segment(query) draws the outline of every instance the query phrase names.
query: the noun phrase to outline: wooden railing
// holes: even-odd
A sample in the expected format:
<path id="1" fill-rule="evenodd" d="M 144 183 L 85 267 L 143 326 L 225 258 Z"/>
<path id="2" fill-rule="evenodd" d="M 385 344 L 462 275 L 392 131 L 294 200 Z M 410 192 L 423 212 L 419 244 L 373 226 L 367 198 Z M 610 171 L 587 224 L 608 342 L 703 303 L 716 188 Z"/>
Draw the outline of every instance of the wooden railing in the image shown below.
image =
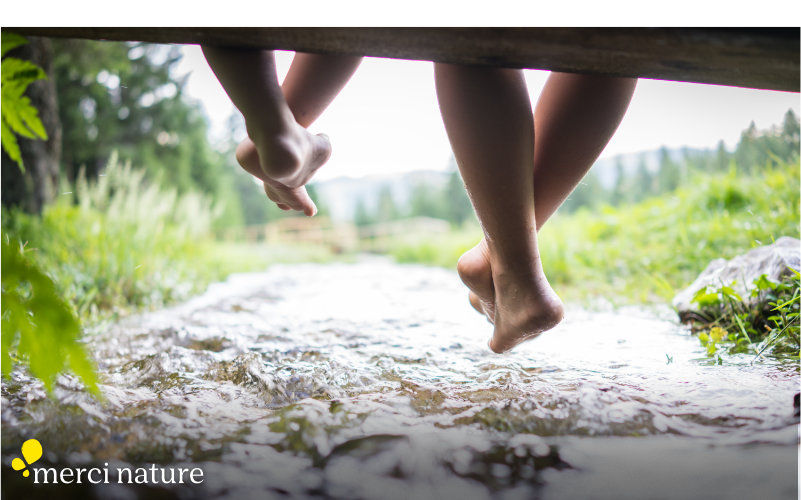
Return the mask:
<path id="1" fill-rule="evenodd" d="M 358 227 L 349 222 L 336 222 L 325 216 L 318 216 L 313 218 L 301 217 L 287 217 L 262 225 L 249 226 L 222 236 L 231 239 L 243 239 L 250 242 L 257 242 L 287 244 L 313 244 L 327 247 L 336 253 L 357 251 L 374 252 L 386 252 L 403 237 L 422 236 L 429 237 L 433 235 L 447 233 L 450 229 L 449 223 L 443 220 L 424 217 L 416 217 Z"/>

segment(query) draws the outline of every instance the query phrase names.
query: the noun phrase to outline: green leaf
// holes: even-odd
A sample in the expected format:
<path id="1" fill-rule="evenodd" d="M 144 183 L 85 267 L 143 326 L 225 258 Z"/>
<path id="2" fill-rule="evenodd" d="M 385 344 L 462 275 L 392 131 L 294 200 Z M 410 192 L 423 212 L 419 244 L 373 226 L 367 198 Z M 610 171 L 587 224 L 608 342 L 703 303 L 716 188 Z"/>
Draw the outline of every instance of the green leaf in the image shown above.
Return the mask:
<path id="1" fill-rule="evenodd" d="M 766 274 L 761 274 L 753 283 L 759 293 L 764 290 L 768 290 L 776 288 L 779 285 L 767 278 Z"/>
<path id="2" fill-rule="evenodd" d="M 24 94 L 30 84 L 39 79 L 46 78 L 44 71 L 33 63 L 15 58 L 8 57 L 3 59 L 0 69 L 0 93 L 2 100 L 1 112 L 2 120 L 2 148 L 19 166 L 24 172 L 24 167 L 19 146 L 15 134 L 31 139 L 47 139 L 47 134 L 35 108 Z M 6 53 L 6 33 L 3 33 L 3 53 Z M 20 41 L 11 36 L 11 45 Z"/>
<path id="3" fill-rule="evenodd" d="M 719 297 L 717 293 L 708 291 L 708 285 L 696 292 L 691 300 L 692 303 L 696 303 L 699 307 L 704 308 L 711 306 L 716 305 L 720 303 Z"/>
<path id="4" fill-rule="evenodd" d="M 738 302 L 742 302 L 743 300 L 739 294 L 735 291 L 731 285 L 724 285 L 719 289 L 719 293 L 724 297 L 734 299 L 738 301 Z"/>
<path id="5" fill-rule="evenodd" d="M 71 307 L 58 293 L 54 281 L 41 270 L 37 264 L 27 257 L 20 245 L 11 243 L 5 236 L 2 240 L 2 350 L 3 374 L 7 375 L 13 367 L 12 353 L 16 354 L 29 365 L 31 374 L 43 381 L 47 390 L 52 390 L 57 374 L 69 369 L 80 377 L 91 392 L 98 394 L 94 365 L 80 340 L 81 333 L 80 324 Z"/>
<path id="6" fill-rule="evenodd" d="M 0 121 L 0 137 L 2 141 L 2 147 L 9 157 L 18 164 L 21 170 L 24 171 L 24 167 L 21 156 L 21 152 L 15 136 L 6 123 L 5 118 Z"/>
<path id="7" fill-rule="evenodd" d="M 11 130 L 17 134 L 31 139 L 35 138 L 46 139 L 47 135 L 44 127 L 39 118 L 36 108 L 32 106 L 28 97 L 24 96 L 24 92 L 31 83 L 46 76 L 42 70 L 30 62 L 12 58 L 7 58 L 2 61 L 2 116 Z"/>
<path id="8" fill-rule="evenodd" d="M 2 78 L 3 86 L 10 85 L 9 89 L 18 95 L 22 94 L 30 83 L 40 79 L 46 79 L 47 75 L 42 69 L 30 61 L 22 60 L 17 58 L 9 57 L 2 60 Z"/>
<path id="9" fill-rule="evenodd" d="M 24 37 L 15 33 L 4 31 L 0 35 L 0 57 L 5 57 L 6 53 L 20 46 L 28 43 L 27 39 Z"/>

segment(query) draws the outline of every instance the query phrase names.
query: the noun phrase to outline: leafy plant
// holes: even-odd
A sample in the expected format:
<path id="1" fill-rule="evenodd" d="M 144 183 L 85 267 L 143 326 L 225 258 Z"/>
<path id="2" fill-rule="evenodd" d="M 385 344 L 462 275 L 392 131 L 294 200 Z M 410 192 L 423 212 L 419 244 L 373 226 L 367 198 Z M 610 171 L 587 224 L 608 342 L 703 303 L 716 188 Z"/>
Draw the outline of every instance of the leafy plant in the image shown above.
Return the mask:
<path id="1" fill-rule="evenodd" d="M 752 283 L 751 298 L 760 298 L 749 307 L 747 302 L 734 290 L 733 285 L 723 285 L 717 288 L 706 287 L 698 291 L 692 299 L 699 307 L 703 321 L 696 321 L 692 326 L 698 333 L 699 342 L 706 347 L 708 357 L 718 355 L 719 350 L 724 348 L 730 353 L 755 353 L 758 357 L 765 353 L 780 357 L 799 358 L 799 304 L 801 300 L 801 285 L 798 271 L 793 270 L 789 278 L 778 283 L 771 281 L 763 274 Z"/>
<path id="2" fill-rule="evenodd" d="M 47 134 L 36 109 L 31 103 L 29 98 L 24 95 L 29 85 L 37 80 L 46 78 L 46 73 L 32 62 L 6 56 L 7 52 L 26 43 L 25 38 L 19 35 L 3 31 L 1 45 L 2 59 L 0 81 L 0 92 L 2 100 L 2 118 L 0 122 L 2 143 L 2 148 L 12 160 L 18 163 L 20 169 L 24 170 L 20 149 L 15 134 L 31 139 L 47 139 Z"/>
<path id="3" fill-rule="evenodd" d="M 43 381 L 47 389 L 51 390 L 57 374 L 68 368 L 83 379 L 85 385 L 97 395 L 94 365 L 80 340 L 81 333 L 80 324 L 70 305 L 62 299 L 53 280 L 32 260 L 26 254 L 25 247 L 5 235 L 2 239 L 2 375 L 7 376 L 15 363 L 26 361 L 32 374 Z"/>

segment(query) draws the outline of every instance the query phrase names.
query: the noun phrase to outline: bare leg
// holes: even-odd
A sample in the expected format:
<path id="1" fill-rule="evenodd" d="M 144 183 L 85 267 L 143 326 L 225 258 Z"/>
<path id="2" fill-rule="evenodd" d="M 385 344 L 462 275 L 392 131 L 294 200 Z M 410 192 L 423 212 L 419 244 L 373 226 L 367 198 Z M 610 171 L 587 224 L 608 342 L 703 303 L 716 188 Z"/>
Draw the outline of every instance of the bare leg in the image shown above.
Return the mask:
<path id="1" fill-rule="evenodd" d="M 632 97 L 636 84 L 636 79 L 560 73 L 552 73 L 538 101 L 534 117 L 536 134 L 534 158 L 534 194 L 537 229 L 541 228 L 577 185 L 598 157 L 614 133 L 623 117 Z M 457 267 L 462 278 L 471 290 L 469 297 L 474 308 L 492 318 L 494 314 L 494 290 L 487 242 L 483 239 L 478 245 L 463 255 Z"/>
<path id="2" fill-rule="evenodd" d="M 362 60 L 362 56 L 322 55 L 318 54 L 296 53 L 282 86 L 283 92 L 288 105 L 298 123 L 307 129 L 323 112 L 331 103 L 354 74 Z"/>
<path id="3" fill-rule="evenodd" d="M 277 81 L 273 51 L 203 47 L 207 60 L 231 99 L 245 118 L 249 138 L 237 148 L 237 158 L 243 168 L 263 181 L 266 195 L 283 209 L 301 210 L 307 215 L 313 215 L 317 210 L 304 187 L 319 167 L 327 161 L 331 152 L 327 136 L 310 134 L 303 128 L 316 119 L 344 85 L 355 70 L 362 58 L 309 55 L 300 55 L 295 61 L 286 80 L 294 82 L 290 87 L 290 95 L 287 99 Z M 295 108 L 300 109 L 299 119 L 294 116 Z M 317 78 L 310 81 L 309 76 Z"/>
<path id="4" fill-rule="evenodd" d="M 287 104 L 298 124 L 307 129 L 323 112 L 334 99 L 349 80 L 361 62 L 362 56 L 345 56 L 296 53 L 282 86 L 282 91 Z M 260 162 L 256 145 L 249 137 L 238 145 L 236 153 L 237 160 L 244 169 L 251 172 L 257 168 Z M 269 184 L 265 182 L 264 187 L 267 197 L 276 202 L 281 210 L 291 210 L 290 206 L 280 202 L 282 194 Z"/>
<path id="5" fill-rule="evenodd" d="M 287 104 L 297 123 L 305 129 L 312 124 L 335 98 L 359 66 L 362 58 L 357 56 L 342 56 L 296 53 L 282 86 L 282 91 Z M 236 153 L 237 160 L 244 169 L 251 172 L 259 166 L 260 160 L 256 145 L 249 136 L 238 145 Z M 281 202 L 284 198 L 283 193 L 272 185 L 265 183 L 264 188 L 268 198 L 277 203 L 278 207 L 284 210 L 291 210 L 291 206 Z"/>
<path id="6" fill-rule="evenodd" d="M 555 326 L 562 319 L 563 311 L 561 302 L 548 283 L 543 273 L 537 248 L 534 212 L 534 122 L 522 71 L 438 64 L 435 68 L 437 92 L 444 122 L 456 159 L 485 234 L 494 287 L 495 309 L 492 319 L 496 327 L 489 347 L 496 352 L 502 352 Z"/>

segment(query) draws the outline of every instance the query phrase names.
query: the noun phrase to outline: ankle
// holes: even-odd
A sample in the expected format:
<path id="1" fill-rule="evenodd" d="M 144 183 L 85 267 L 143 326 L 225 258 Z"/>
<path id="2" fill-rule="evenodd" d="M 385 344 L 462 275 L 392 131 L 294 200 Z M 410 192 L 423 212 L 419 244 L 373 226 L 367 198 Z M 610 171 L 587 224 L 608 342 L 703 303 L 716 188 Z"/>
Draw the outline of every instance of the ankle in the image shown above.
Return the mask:
<path id="1" fill-rule="evenodd" d="M 268 177 L 280 182 L 290 179 L 299 171 L 303 163 L 304 157 L 303 145 L 296 131 L 286 130 L 277 133 L 261 136 L 258 140 L 254 140 L 259 156 L 261 168 Z"/>
<path id="2" fill-rule="evenodd" d="M 497 269 L 499 273 L 509 273 L 524 276 L 535 276 L 541 273 L 540 260 L 535 229 L 533 227 L 528 231 L 520 229 L 515 237 L 510 237 L 500 240 L 486 239 L 486 252 L 489 257 L 493 270 Z"/>
<path id="3" fill-rule="evenodd" d="M 543 272 L 540 261 L 539 256 L 536 252 L 527 253 L 522 255 L 504 256 L 490 252 L 490 258 L 493 280 L 500 285 L 511 285 L 528 284 L 539 282 L 543 276 Z"/>

